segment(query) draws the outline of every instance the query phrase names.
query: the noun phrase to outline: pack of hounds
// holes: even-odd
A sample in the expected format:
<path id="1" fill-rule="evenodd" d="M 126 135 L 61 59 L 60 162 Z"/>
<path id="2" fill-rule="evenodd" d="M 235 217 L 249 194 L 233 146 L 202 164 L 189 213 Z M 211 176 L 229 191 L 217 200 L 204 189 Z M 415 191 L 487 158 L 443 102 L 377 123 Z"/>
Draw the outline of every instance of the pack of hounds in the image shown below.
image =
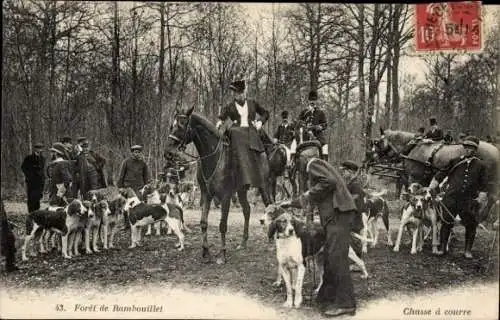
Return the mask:
<path id="1" fill-rule="evenodd" d="M 80 245 L 83 238 L 86 254 L 91 254 L 100 251 L 98 243 L 100 239 L 104 249 L 114 248 L 114 237 L 118 231 L 130 228 L 131 240 L 129 248 L 133 248 L 141 244 L 142 227 L 148 227 L 146 235 L 151 235 L 151 228 L 153 224 L 156 230 L 156 235 L 160 235 L 162 225 L 168 227 L 167 233 L 174 233 L 178 239 L 178 243 L 174 246 L 180 251 L 184 249 L 184 231 L 190 232 L 189 228 L 184 225 L 183 212 L 183 202 L 175 188 L 168 184 L 150 184 L 143 187 L 140 191 L 140 197 L 130 188 L 118 188 L 111 186 L 103 189 L 91 190 L 85 198 L 86 200 L 77 199 L 67 200 L 61 199 L 65 205 L 59 206 L 50 205 L 49 207 L 31 212 L 27 215 L 26 222 L 25 238 L 22 248 L 22 260 L 27 262 L 29 250 L 32 257 L 37 255 L 36 247 L 30 247 L 39 239 L 39 253 L 45 253 L 49 250 L 56 249 L 67 259 L 80 255 Z"/>
<path id="2" fill-rule="evenodd" d="M 146 185 L 140 191 L 141 201 L 131 188 L 120 189 L 111 187 L 90 191 L 85 200 L 73 199 L 67 205 L 59 207 L 52 206 L 29 213 L 26 220 L 26 230 L 21 259 L 28 260 L 27 254 L 33 239 L 39 240 L 41 254 L 56 247 L 66 259 L 79 255 L 80 240 L 84 239 L 85 251 L 88 255 L 99 251 L 98 242 L 100 237 L 104 249 L 114 248 L 113 240 L 117 231 L 130 227 L 131 240 L 129 248 L 133 248 L 141 244 L 142 227 L 148 227 L 146 235 L 150 235 L 153 226 L 157 236 L 161 234 L 162 224 L 177 236 L 178 242 L 175 246 L 180 251 L 184 249 L 184 231 L 191 232 L 184 223 L 182 198 L 176 193 L 176 186 L 166 185 Z M 319 222 L 308 224 L 291 210 L 284 209 L 277 204 L 270 204 L 260 219 L 260 224 L 267 225 L 268 238 L 275 241 L 278 265 L 276 287 L 285 282 L 287 298 L 283 306 L 299 308 L 302 303 L 302 290 L 306 267 L 306 262 L 310 261 L 319 282 L 314 290 L 313 294 L 317 294 L 322 284 L 323 272 L 323 249 L 325 241 L 325 233 Z M 401 245 L 402 233 L 406 230 L 412 235 L 411 254 L 422 251 L 424 241 L 432 232 L 432 247 L 434 253 L 439 243 L 439 221 L 434 204 L 435 199 L 427 188 L 414 183 L 401 197 L 405 202 L 401 210 L 401 220 L 393 250 L 398 253 Z M 367 192 L 365 199 L 366 212 L 360 212 L 364 226 L 359 234 L 351 232 L 353 237 L 361 241 L 363 254 L 368 251 L 368 246 L 376 247 L 380 238 L 378 224 L 381 219 L 387 235 L 387 245 L 393 246 L 389 225 L 389 209 L 384 196 L 388 190 L 378 192 Z M 369 275 L 365 264 L 352 247 L 350 247 L 348 257 L 362 272 L 361 278 L 367 279 Z M 36 256 L 36 247 L 32 251 L 32 255 Z"/>

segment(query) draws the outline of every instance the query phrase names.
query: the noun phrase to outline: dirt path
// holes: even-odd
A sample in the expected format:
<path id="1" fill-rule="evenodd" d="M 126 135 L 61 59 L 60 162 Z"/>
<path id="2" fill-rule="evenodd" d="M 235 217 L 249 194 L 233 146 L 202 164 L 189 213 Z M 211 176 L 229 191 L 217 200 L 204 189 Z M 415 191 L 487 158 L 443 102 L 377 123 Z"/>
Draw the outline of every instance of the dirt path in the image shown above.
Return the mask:
<path id="1" fill-rule="evenodd" d="M 255 297 L 226 288 L 203 290 L 185 286 L 172 287 L 168 285 L 151 284 L 146 286 L 137 286 L 97 288 L 89 286 L 85 288 L 68 286 L 63 288 L 38 290 L 3 288 L 0 302 L 1 318 L 33 317 L 42 318 L 196 318 L 239 319 L 301 319 L 321 319 L 321 315 L 304 306 L 302 310 L 287 310 L 275 305 L 263 304 Z M 498 282 L 457 288 L 451 290 L 437 291 L 412 296 L 406 295 L 395 295 L 388 299 L 378 299 L 360 304 L 357 315 L 353 319 L 484 319 L 498 319 Z M 118 308 L 134 306 L 141 307 L 152 306 L 144 312 L 131 311 L 125 312 Z M 461 316 L 449 314 L 447 310 L 469 312 Z M 426 316 L 418 316 L 416 311 L 423 312 L 429 309 L 432 315 Z M 66 311 L 56 312 L 57 304 L 62 304 Z M 434 314 L 439 308 L 441 312 L 441 318 Z M 102 306 L 108 306 L 108 311 L 100 311 Z"/>

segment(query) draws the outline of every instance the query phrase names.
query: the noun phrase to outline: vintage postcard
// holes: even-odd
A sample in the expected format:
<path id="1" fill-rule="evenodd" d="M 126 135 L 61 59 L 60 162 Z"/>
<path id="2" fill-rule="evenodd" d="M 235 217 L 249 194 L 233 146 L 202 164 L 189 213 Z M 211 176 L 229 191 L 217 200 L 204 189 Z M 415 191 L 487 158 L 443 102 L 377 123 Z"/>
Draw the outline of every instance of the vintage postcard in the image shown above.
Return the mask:
<path id="1" fill-rule="evenodd" d="M 473 1 L 422 3 L 331 3 L 6 0 L 2 2 L 2 62 L 0 318 L 5 319 L 433 319 L 498 319 L 499 297 L 500 137 L 500 6 Z"/>

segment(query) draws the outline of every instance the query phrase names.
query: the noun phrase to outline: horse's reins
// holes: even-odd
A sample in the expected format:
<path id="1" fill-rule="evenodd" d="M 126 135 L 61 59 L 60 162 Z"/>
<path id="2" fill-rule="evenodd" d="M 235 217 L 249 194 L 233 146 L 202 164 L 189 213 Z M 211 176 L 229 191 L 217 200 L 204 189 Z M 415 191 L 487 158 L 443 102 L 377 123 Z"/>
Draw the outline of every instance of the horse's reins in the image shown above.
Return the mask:
<path id="1" fill-rule="evenodd" d="M 223 143 L 223 139 L 222 135 L 219 137 L 218 142 L 214 150 L 208 154 L 203 156 L 197 156 L 190 154 L 185 151 L 185 142 L 188 134 L 191 130 L 190 128 L 191 120 L 191 116 L 181 115 L 176 116 L 179 117 L 187 117 L 188 121 L 185 126 L 185 130 L 183 138 L 181 139 L 171 134 L 170 133 L 169 137 L 175 140 L 180 142 L 179 146 L 176 149 L 186 155 L 196 160 L 189 161 L 186 163 L 196 163 L 200 162 L 201 165 L 201 160 L 208 158 L 216 154 L 220 149 Z M 211 179 L 212 179 L 215 174 L 219 164 L 220 160 L 222 157 L 222 153 L 220 153 L 218 158 L 214 169 L 208 178 L 204 175 L 203 168 L 201 171 L 201 175 L 204 181 L 207 188 Z M 199 134 L 195 131 L 196 136 L 199 138 Z"/>

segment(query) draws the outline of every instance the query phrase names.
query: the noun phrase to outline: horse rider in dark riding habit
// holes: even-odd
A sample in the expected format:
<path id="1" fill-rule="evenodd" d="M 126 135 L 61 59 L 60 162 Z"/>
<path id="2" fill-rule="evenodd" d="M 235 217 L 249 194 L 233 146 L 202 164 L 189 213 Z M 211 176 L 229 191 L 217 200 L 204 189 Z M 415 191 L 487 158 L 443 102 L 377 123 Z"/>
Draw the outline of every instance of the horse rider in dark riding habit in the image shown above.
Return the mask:
<path id="1" fill-rule="evenodd" d="M 323 110 L 319 108 L 318 103 L 318 96 L 316 91 L 310 91 L 308 98 L 308 107 L 300 112 L 298 119 L 301 122 L 305 123 L 306 129 L 304 130 L 312 132 L 313 136 L 320 142 L 321 146 L 321 158 L 326 161 L 328 161 L 328 140 L 325 134 L 325 130 L 327 129 L 327 123 L 326 116 Z M 307 137 L 308 133 L 304 131 L 304 135 Z M 296 150 L 292 150 L 292 154 L 294 154 Z"/>
<path id="2" fill-rule="evenodd" d="M 251 185 L 260 189 L 267 188 L 267 178 L 261 174 L 270 170 L 262 166 L 267 163 L 266 146 L 272 147 L 272 142 L 263 129 L 263 124 L 269 119 L 269 112 L 253 99 L 247 99 L 246 94 L 247 90 L 245 80 L 240 80 L 232 83 L 229 87 L 234 94 L 234 100 L 223 108 L 216 126 L 220 129 L 222 124 L 228 120 L 231 120 L 230 127 L 223 133 L 230 138 L 230 148 L 232 156 L 232 165 L 238 167 L 238 174 L 234 175 L 238 187 Z"/>
<path id="3" fill-rule="evenodd" d="M 464 256 L 467 258 L 472 258 L 471 250 L 478 224 L 482 221 L 482 217 L 478 217 L 480 204 L 486 204 L 488 195 L 487 192 L 490 186 L 487 177 L 486 167 L 483 161 L 476 157 L 477 149 L 479 145 L 479 139 L 473 135 L 465 138 L 462 143 L 466 151 L 465 155 L 451 162 L 449 170 L 438 172 L 430 183 L 429 187 L 435 194 L 440 188 L 440 184 L 447 178 L 441 191 L 445 193 L 441 202 L 445 208 L 442 219 L 444 220 L 441 227 L 440 234 L 440 246 L 438 251 L 438 255 L 443 255 L 446 251 L 446 247 L 455 215 L 459 215 L 466 229 L 465 240 L 465 249 Z"/>

